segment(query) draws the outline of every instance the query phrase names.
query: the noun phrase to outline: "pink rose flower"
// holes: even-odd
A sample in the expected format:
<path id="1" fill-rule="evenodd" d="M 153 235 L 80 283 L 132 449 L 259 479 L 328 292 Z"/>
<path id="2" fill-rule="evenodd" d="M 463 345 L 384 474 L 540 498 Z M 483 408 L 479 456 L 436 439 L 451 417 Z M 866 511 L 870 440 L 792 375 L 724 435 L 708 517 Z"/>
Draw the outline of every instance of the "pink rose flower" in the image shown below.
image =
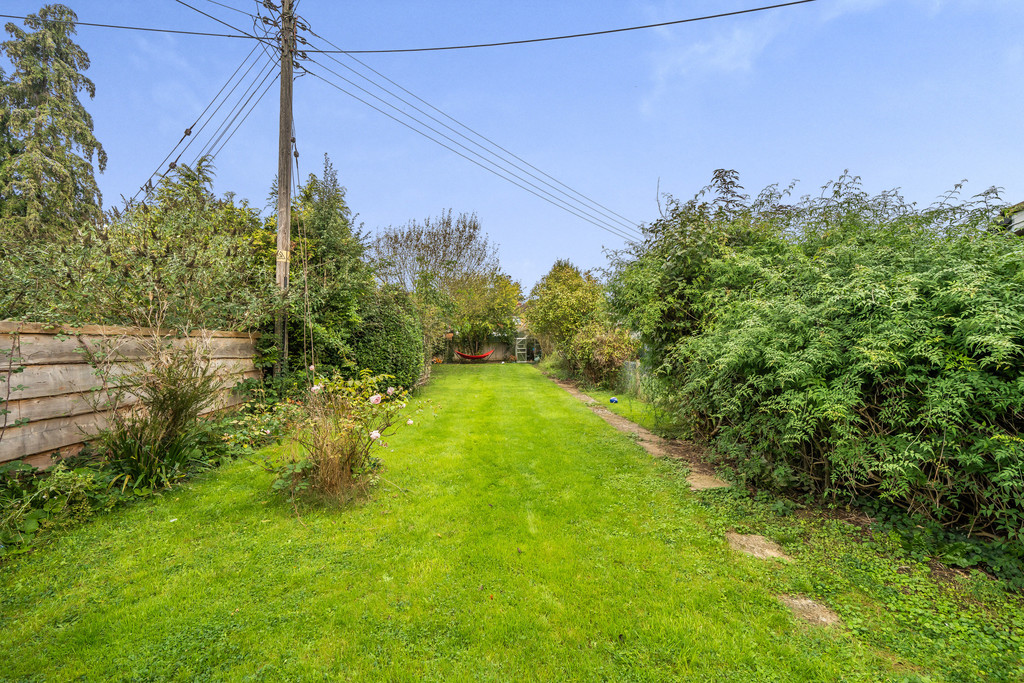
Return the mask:
<path id="1" fill-rule="evenodd" d="M 413 425 L 414 421 L 412 419 L 408 419 L 406 424 L 409 425 Z"/>
<path id="2" fill-rule="evenodd" d="M 376 405 L 380 404 L 382 399 L 382 395 L 380 394 L 375 394 L 369 398 L 369 400 L 372 404 Z"/>
<path id="3" fill-rule="evenodd" d="M 370 436 L 371 440 L 376 440 L 380 438 L 380 432 L 376 430 L 375 430 L 370 433 Z"/>
<path id="4" fill-rule="evenodd" d="M 393 387 L 388 387 L 386 394 L 390 396 L 394 394 L 395 390 L 395 388 Z"/>
<path id="5" fill-rule="evenodd" d="M 318 384 L 316 384 L 311 387 L 310 391 L 313 393 L 317 393 L 322 389 L 322 385 Z"/>
<path id="6" fill-rule="evenodd" d="M 309 367 L 310 372 L 315 370 L 315 366 L 311 364 Z"/>

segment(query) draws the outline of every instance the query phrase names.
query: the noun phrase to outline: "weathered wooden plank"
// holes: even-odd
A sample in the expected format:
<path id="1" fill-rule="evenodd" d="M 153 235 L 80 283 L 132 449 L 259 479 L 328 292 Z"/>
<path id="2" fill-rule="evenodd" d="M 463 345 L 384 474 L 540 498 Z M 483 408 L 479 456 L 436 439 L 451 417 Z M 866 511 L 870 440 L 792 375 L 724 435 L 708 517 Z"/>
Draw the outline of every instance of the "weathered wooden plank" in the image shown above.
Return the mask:
<path id="1" fill-rule="evenodd" d="M 26 365 L 24 371 L 10 376 L 0 376 L 0 401 L 9 395 L 9 400 L 20 400 L 74 393 L 80 393 L 102 387 L 103 383 L 91 366 L 80 364 L 64 364 L 60 365 Z M 231 359 L 213 359 L 210 364 L 216 374 L 226 375 L 247 373 L 255 369 L 251 359 Z M 116 385 L 119 378 L 132 373 L 138 367 L 131 363 L 119 364 L 111 364 L 108 384 Z M 12 387 L 8 394 L 8 383 Z"/>
<path id="2" fill-rule="evenodd" d="M 134 336 L 152 336 L 171 337 L 180 336 L 171 330 L 162 330 L 154 328 L 139 328 L 116 326 L 95 325 L 71 326 L 5 320 L 0 322 L 0 333 L 4 333 L 67 334 L 81 334 L 107 336 L 127 335 Z M 209 336 L 214 337 L 255 339 L 260 337 L 259 333 L 210 330 L 198 330 L 192 332 L 187 336 L 198 337 Z"/>
<path id="3" fill-rule="evenodd" d="M 75 393 L 8 402 L 4 407 L 10 411 L 6 418 L 8 426 L 19 420 L 27 420 L 32 422 L 60 417 L 70 417 L 113 407 L 108 402 L 114 400 L 105 391 L 91 393 Z M 120 398 L 122 407 L 134 404 L 138 400 L 133 396 L 127 395 Z M 4 417 L 0 415 L 0 424 L 4 423 Z"/>
<path id="4" fill-rule="evenodd" d="M 20 400 L 11 400 L 3 406 L 10 411 L 5 418 L 0 415 L 0 424 L 12 424 L 19 420 L 35 421 L 60 417 L 66 417 L 113 408 L 109 401 L 118 400 L 121 407 L 132 405 L 138 400 L 129 393 L 119 397 L 109 396 L 106 391 L 101 390 L 96 392 L 82 392 Z M 226 375 L 222 390 L 228 390 L 241 380 L 260 377 L 262 373 L 256 369 L 238 374 Z"/>
<path id="5" fill-rule="evenodd" d="M 15 342 L 15 335 L 0 334 L 0 367 L 5 367 L 10 358 L 6 353 L 13 352 L 15 365 L 57 364 L 68 364 L 87 363 L 90 359 L 87 352 L 105 357 L 114 357 L 127 361 L 144 359 L 152 354 L 155 340 L 136 337 L 101 337 L 89 335 L 73 336 L 63 336 L 36 334 L 20 334 Z M 248 339 L 232 338 L 215 338 L 200 340 L 193 338 L 178 338 L 169 341 L 178 348 L 191 344 L 199 344 L 215 359 L 240 358 L 252 358 L 255 354 L 254 342 Z"/>
<path id="6" fill-rule="evenodd" d="M 0 397 L 9 397 L 9 400 L 20 400 L 86 391 L 102 385 L 100 378 L 96 376 L 92 367 L 80 364 L 70 365 L 55 365 L 26 366 L 24 371 L 10 376 L 0 376 Z M 130 370 L 124 366 L 112 368 L 110 373 L 115 377 L 126 373 Z"/>
<path id="7" fill-rule="evenodd" d="M 214 404 L 201 412 L 201 416 L 227 409 L 241 404 L 246 401 L 246 397 L 229 391 L 223 393 Z"/>
<path id="8" fill-rule="evenodd" d="M 244 398 L 229 390 L 242 379 L 260 376 L 253 363 L 255 334 L 214 331 L 199 331 L 185 337 L 154 329 L 108 326 L 56 327 L 42 324 L 0 321 L 0 407 L 7 409 L 6 424 L 28 419 L 27 425 L 7 428 L 0 439 L 0 462 L 18 458 L 44 463 L 55 449 L 74 447 L 106 425 L 108 413 L 103 411 L 102 382 L 90 365 L 82 347 L 86 346 L 94 352 L 111 354 L 124 361 L 108 365 L 108 386 L 116 385 L 118 378 L 135 370 L 149 358 L 156 340 L 169 341 L 176 346 L 199 344 L 212 356 L 212 370 L 223 377 L 221 396 L 206 412 L 219 411 L 242 402 Z M 13 375 L 5 371 L 16 354 L 14 366 L 24 369 Z M 121 400 L 128 406 L 136 400 L 126 394 Z"/>
<path id="9" fill-rule="evenodd" d="M 0 462 L 23 458 L 48 451 L 63 448 L 86 441 L 109 424 L 109 411 L 93 412 L 87 402 L 83 404 L 91 410 L 79 414 L 36 420 L 19 427 L 10 427 L 4 430 L 0 443 Z M 245 397 L 233 393 L 231 389 L 242 379 L 260 376 L 259 370 L 245 373 L 224 378 L 224 386 L 218 399 L 202 413 L 207 414 L 235 406 L 245 401 Z M 12 421 L 17 418 L 12 415 L 7 417 Z"/>
<path id="10" fill-rule="evenodd" d="M 108 414 L 91 413 L 89 414 L 41 421 L 15 428 L 6 429 L 0 442 L 0 463 L 83 442 L 87 440 L 109 424 Z"/>

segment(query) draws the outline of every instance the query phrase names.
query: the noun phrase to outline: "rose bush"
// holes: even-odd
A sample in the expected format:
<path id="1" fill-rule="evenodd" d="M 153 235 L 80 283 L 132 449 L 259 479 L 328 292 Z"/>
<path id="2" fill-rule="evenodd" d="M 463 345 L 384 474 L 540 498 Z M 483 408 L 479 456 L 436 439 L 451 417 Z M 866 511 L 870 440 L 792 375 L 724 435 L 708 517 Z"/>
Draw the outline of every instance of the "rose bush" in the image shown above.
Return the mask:
<path id="1" fill-rule="evenodd" d="M 400 413 L 406 406 L 407 391 L 401 388 L 388 387 L 389 391 L 381 391 L 395 378 L 388 375 L 374 375 L 364 370 L 357 379 L 321 378 L 307 392 L 296 432 L 296 440 L 300 446 L 282 460 L 268 460 L 267 467 L 277 475 L 273 485 L 274 489 L 286 493 L 292 502 L 302 495 L 309 494 L 316 498 L 345 503 L 371 485 L 382 463 L 373 453 L 373 448 L 386 446 L 383 437 L 393 432 Z"/>

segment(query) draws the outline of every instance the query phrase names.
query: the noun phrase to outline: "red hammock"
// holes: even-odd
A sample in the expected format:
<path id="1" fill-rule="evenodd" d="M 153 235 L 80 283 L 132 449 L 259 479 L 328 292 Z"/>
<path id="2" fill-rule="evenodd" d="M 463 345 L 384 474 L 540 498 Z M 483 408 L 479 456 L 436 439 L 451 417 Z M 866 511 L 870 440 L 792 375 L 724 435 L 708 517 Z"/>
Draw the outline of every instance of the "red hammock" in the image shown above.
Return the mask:
<path id="1" fill-rule="evenodd" d="M 485 359 L 493 353 L 494 349 L 484 354 L 478 355 L 474 355 L 466 354 L 461 352 L 455 351 L 456 354 L 461 357 L 468 360 L 480 360 Z"/>

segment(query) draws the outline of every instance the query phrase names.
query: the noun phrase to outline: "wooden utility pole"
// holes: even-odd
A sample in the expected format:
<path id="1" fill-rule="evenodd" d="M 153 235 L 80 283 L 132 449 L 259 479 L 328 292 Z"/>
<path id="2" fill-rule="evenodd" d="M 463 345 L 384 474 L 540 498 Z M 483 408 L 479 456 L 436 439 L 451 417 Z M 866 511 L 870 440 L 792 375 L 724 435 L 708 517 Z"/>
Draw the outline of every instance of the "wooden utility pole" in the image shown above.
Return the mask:
<path id="1" fill-rule="evenodd" d="M 282 370 L 287 370 L 288 355 L 287 316 L 285 301 L 289 285 L 290 253 L 291 249 L 290 230 L 291 225 L 290 206 L 291 201 L 290 192 L 291 166 L 293 77 L 292 68 L 294 53 L 294 20 L 291 0 L 281 0 L 281 58 L 280 91 L 279 166 L 278 177 L 276 282 L 280 293 L 280 302 L 275 321 L 275 330 L 279 351 L 279 359 L 275 367 L 275 376 L 280 376 Z"/>

